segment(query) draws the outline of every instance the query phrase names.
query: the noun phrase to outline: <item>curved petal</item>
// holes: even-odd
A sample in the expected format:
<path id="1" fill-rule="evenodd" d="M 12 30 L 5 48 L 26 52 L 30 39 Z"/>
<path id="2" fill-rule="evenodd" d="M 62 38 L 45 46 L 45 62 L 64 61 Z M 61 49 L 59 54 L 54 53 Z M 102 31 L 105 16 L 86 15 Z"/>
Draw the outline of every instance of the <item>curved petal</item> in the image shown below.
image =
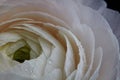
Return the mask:
<path id="1" fill-rule="evenodd" d="M 104 0 L 74 0 L 77 2 L 75 3 L 79 5 L 82 4 L 81 3 L 86 6 L 91 7 L 93 9 L 98 10 L 104 8 L 102 7 L 106 7 L 106 4 Z M 79 3 L 80 3 L 80 4 L 79 4 Z"/>
<path id="2" fill-rule="evenodd" d="M 82 27 L 83 28 L 77 27 L 77 30 L 76 28 L 72 28 L 74 29 L 74 33 L 77 35 L 80 40 L 82 45 L 83 45 L 84 50 L 86 54 L 87 66 L 86 73 L 84 77 L 85 80 L 89 78 L 90 77 L 90 73 L 92 69 L 94 58 L 95 44 L 95 39 L 94 34 L 91 28 L 88 26 L 84 24 L 85 25 L 81 25 Z"/>
<path id="3" fill-rule="evenodd" d="M 95 55 L 94 59 L 93 68 L 92 68 L 90 80 L 96 80 L 97 79 L 99 75 L 99 71 L 101 66 L 102 60 L 103 55 L 102 48 L 101 49 L 100 47 L 96 49 L 95 53 L 94 57 Z"/>
<path id="4" fill-rule="evenodd" d="M 38 26 L 33 25 L 29 24 L 24 24 L 21 26 L 17 26 L 12 28 L 19 29 L 21 29 L 32 32 L 37 35 L 41 37 L 42 38 L 46 39 L 48 41 L 52 44 L 53 44 L 53 45 L 50 57 L 48 59 L 45 69 L 44 74 L 47 75 L 49 74 L 47 73 L 50 73 L 53 69 L 58 68 L 64 69 L 63 68 L 64 66 L 65 52 L 63 48 L 59 42 L 51 35 L 46 31 L 42 29 Z"/>
<path id="5" fill-rule="evenodd" d="M 60 31 L 70 37 L 68 38 L 71 40 L 72 45 L 74 45 L 74 43 L 77 47 L 77 49 L 74 47 L 74 50 L 77 50 L 79 51 L 76 53 L 75 54 L 76 61 L 74 62 L 78 62 L 77 63 L 76 67 L 77 65 L 77 70 L 75 78 L 75 80 L 82 79 L 85 72 L 86 66 L 86 59 L 83 47 L 82 47 L 81 43 L 77 37 L 71 32 L 64 28 L 58 26 L 58 28 Z M 73 40 L 73 43 L 72 41 Z"/>
<path id="6" fill-rule="evenodd" d="M 101 13 L 108 22 L 113 31 L 113 32 L 116 36 L 119 42 L 120 42 L 120 31 L 119 33 L 120 27 L 120 22 L 119 24 L 120 18 L 120 13 L 116 11 L 112 11 L 114 10 L 104 8 L 104 9 Z M 120 46 L 120 43 L 119 44 Z"/>
<path id="7" fill-rule="evenodd" d="M 12 63 L 12 61 L 4 54 L 6 53 L 0 53 L 0 72 L 4 72 L 6 70 L 10 69 L 10 68 L 14 66 L 12 65 L 18 64 L 14 62 Z M 12 64 L 8 64 L 11 62 Z"/>
<path id="8" fill-rule="evenodd" d="M 15 42 L 21 39 L 20 35 L 14 33 L 8 32 L 4 32 L 6 33 L 1 33 L 0 36 L 0 46 L 2 46 L 9 42 Z M 9 36 L 10 36 L 10 37 L 9 38 Z"/>
<path id="9" fill-rule="evenodd" d="M 80 6 L 80 18 L 82 21 L 82 23 L 86 24 L 91 27 L 94 33 L 96 42 L 95 41 L 95 46 L 97 47 L 101 46 L 103 49 L 103 60 L 102 65 L 100 71 L 99 79 L 98 80 L 100 79 L 109 80 L 115 76 L 116 75 L 112 75 L 116 73 L 115 70 L 116 63 L 118 62 L 118 57 L 117 57 L 119 53 L 119 49 L 117 40 L 113 33 L 112 32 L 109 25 L 108 24 L 104 18 L 97 12 L 89 8 L 84 6 L 85 7 Z"/>
<path id="10" fill-rule="evenodd" d="M 64 68 L 66 77 L 68 77 L 75 69 L 75 62 L 73 49 L 71 44 L 69 40 L 65 34 L 62 35 L 65 37 L 67 46 L 66 56 L 65 60 L 65 64 Z"/>

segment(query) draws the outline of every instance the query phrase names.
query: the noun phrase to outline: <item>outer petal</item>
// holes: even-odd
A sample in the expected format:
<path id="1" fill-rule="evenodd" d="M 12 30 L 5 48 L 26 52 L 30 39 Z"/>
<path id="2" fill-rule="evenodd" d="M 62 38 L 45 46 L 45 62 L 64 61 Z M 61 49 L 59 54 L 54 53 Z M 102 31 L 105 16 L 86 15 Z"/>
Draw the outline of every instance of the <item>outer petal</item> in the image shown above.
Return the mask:
<path id="1" fill-rule="evenodd" d="M 80 18 L 82 21 L 82 23 L 89 25 L 92 29 L 95 35 L 96 45 L 95 45 L 96 47 L 101 46 L 103 49 L 103 59 L 102 66 L 100 70 L 100 71 L 99 79 L 97 80 L 112 80 L 110 79 L 115 78 L 115 73 L 116 73 L 115 69 L 116 69 L 115 67 L 118 60 L 119 49 L 117 40 L 115 36 L 113 34 L 108 23 L 106 21 L 99 13 L 87 7 L 80 6 Z"/>
<path id="2" fill-rule="evenodd" d="M 120 13 L 116 11 L 110 9 L 104 8 L 101 10 L 99 10 L 99 11 L 106 19 L 110 25 L 111 29 L 112 27 L 113 32 L 116 36 L 119 42 L 119 47 L 120 45 L 120 30 L 119 32 L 120 28 Z M 117 67 L 116 65 L 117 68 L 117 72 L 116 76 L 117 76 L 116 80 L 119 80 L 120 78 L 119 74 L 120 76 L 120 52 L 119 54 L 119 61 Z"/>
<path id="3" fill-rule="evenodd" d="M 113 32 L 116 36 L 119 42 L 119 46 L 120 44 L 120 30 L 119 32 L 120 28 L 120 22 L 119 24 L 120 18 L 120 13 L 117 11 L 110 9 L 109 10 L 106 6 L 106 3 L 102 0 L 81 0 L 83 4 L 84 4 L 96 10 L 100 13 L 101 13 L 101 14 L 108 22 L 113 31 Z M 118 75 L 117 73 L 117 80 L 119 80 L 120 79 L 119 74 L 120 76 L 120 59 L 117 66 L 118 69 L 117 70 Z M 96 4 L 98 5 L 93 5 Z"/>
<path id="4" fill-rule="evenodd" d="M 101 14 L 105 17 L 113 31 L 117 37 L 119 42 L 120 42 L 120 30 L 119 32 L 120 28 L 120 13 L 116 11 L 111 10 L 111 9 L 104 8 L 104 10 L 102 10 Z M 119 44 L 120 46 L 120 43 Z"/>
<path id="5" fill-rule="evenodd" d="M 105 4 L 104 0 L 75 0 L 77 3 L 78 5 L 80 3 L 81 5 L 81 3 L 86 6 L 90 7 L 96 10 L 101 9 L 104 7 L 106 7 L 106 2 Z"/>

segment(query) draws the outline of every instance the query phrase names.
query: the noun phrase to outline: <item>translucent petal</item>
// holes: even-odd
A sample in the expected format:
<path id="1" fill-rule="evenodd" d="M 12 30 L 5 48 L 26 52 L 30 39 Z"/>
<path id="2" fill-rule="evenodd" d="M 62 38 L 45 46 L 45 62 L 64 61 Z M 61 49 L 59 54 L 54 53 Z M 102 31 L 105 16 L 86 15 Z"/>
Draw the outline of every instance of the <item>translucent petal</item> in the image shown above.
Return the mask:
<path id="1" fill-rule="evenodd" d="M 92 29 L 94 33 L 96 42 L 95 41 L 95 46 L 97 47 L 101 46 L 103 49 L 103 60 L 102 65 L 100 71 L 99 79 L 97 80 L 101 79 L 100 80 L 104 79 L 105 80 L 111 80 L 109 79 L 113 78 L 114 74 L 116 73 L 115 70 L 116 63 L 118 62 L 118 58 L 117 56 L 119 52 L 119 49 L 117 40 L 113 34 L 110 28 L 110 27 L 104 18 L 97 12 L 89 8 L 84 6 L 85 7 L 80 7 L 80 18 L 82 21 L 82 23 L 89 25 Z"/>
<path id="2" fill-rule="evenodd" d="M 21 37 L 17 34 L 9 32 L 4 32 L 6 33 L 1 33 L 0 36 L 0 46 L 4 45 L 9 42 L 16 42 L 16 41 L 21 39 Z M 9 38 L 9 36 L 10 36 L 10 37 Z"/>
<path id="3" fill-rule="evenodd" d="M 75 3 L 79 5 L 82 4 L 86 6 L 90 7 L 96 10 L 100 9 L 104 7 L 106 7 L 106 2 L 105 4 L 104 0 L 74 0 L 77 2 Z"/>
<path id="4" fill-rule="evenodd" d="M 116 11 L 110 9 L 104 8 L 101 13 L 108 22 L 113 31 L 113 32 L 117 37 L 118 41 L 120 42 L 120 31 L 119 32 L 120 28 L 120 22 L 119 24 L 120 18 L 120 13 Z M 120 44 L 119 42 L 119 46 Z"/>

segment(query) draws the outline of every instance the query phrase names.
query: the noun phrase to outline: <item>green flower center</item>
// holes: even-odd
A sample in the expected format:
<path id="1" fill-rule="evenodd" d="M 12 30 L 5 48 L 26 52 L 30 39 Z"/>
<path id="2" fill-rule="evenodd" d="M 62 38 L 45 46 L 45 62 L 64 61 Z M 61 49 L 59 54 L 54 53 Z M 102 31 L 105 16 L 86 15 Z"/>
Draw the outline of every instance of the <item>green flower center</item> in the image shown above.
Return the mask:
<path id="1" fill-rule="evenodd" d="M 26 60 L 30 60 L 30 47 L 27 45 L 26 45 L 22 47 L 16 51 L 15 52 L 13 56 L 13 60 L 17 61 L 21 63 L 22 63 Z"/>

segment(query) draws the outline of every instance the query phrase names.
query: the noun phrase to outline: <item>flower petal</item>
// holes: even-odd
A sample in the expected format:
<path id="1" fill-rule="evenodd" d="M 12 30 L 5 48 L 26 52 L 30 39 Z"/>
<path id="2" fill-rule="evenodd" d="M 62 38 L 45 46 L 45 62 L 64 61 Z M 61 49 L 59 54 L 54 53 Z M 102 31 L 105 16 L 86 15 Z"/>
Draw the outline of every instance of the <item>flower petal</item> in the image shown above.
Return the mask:
<path id="1" fill-rule="evenodd" d="M 34 80 L 30 78 L 26 78 L 12 73 L 0 73 L 0 79 L 3 80 Z"/>
<path id="2" fill-rule="evenodd" d="M 99 79 L 97 80 L 109 80 L 116 75 L 112 75 L 115 74 L 115 70 L 114 66 L 115 68 L 117 61 L 118 63 L 118 57 L 117 57 L 119 53 L 119 49 L 117 40 L 113 34 L 110 28 L 110 27 L 105 19 L 97 12 L 89 8 L 84 6 L 84 7 L 80 9 L 80 19 L 82 19 L 82 21 L 85 25 L 86 24 L 91 27 L 94 33 L 96 42 L 95 41 L 95 46 L 97 47 L 101 46 L 103 49 L 103 60 L 102 65 L 100 71 Z M 84 18 L 81 17 L 84 16 Z"/>
<path id="3" fill-rule="evenodd" d="M 101 13 L 108 22 L 113 31 L 113 32 L 116 36 L 119 42 L 120 42 L 120 31 L 119 33 L 120 27 L 120 22 L 119 24 L 120 18 L 120 13 L 116 11 L 109 9 L 104 8 Z M 120 43 L 119 44 L 120 46 Z"/>
<path id="4" fill-rule="evenodd" d="M 91 28 L 88 26 L 84 24 L 82 25 L 79 26 L 81 27 L 77 26 L 79 27 L 76 26 L 72 28 L 72 29 L 74 33 L 74 35 L 75 33 L 79 40 L 80 40 L 85 52 L 87 65 L 86 67 L 87 67 L 86 71 L 86 75 L 85 73 L 84 78 L 85 80 L 89 78 L 90 77 L 90 73 L 92 69 L 93 63 L 94 59 L 93 61 L 94 57 L 95 45 L 95 39 L 94 34 Z"/>
<path id="5" fill-rule="evenodd" d="M 91 7 L 91 8 L 96 10 L 100 9 L 107 6 L 106 5 L 106 4 L 104 0 L 75 0 L 76 2 L 76 4 L 81 5 L 81 3 L 86 6 Z"/>
<path id="6" fill-rule="evenodd" d="M 6 33 L 1 33 L 0 36 L 0 46 L 2 46 L 9 42 L 16 42 L 16 41 L 21 39 L 21 37 L 17 34 L 16 34 L 9 32 L 4 32 Z M 12 37 L 9 37 L 10 36 Z"/>
<path id="7" fill-rule="evenodd" d="M 76 72 L 76 70 L 74 71 L 68 76 L 66 80 L 75 80 Z"/>
<path id="8" fill-rule="evenodd" d="M 46 76 L 45 75 L 45 79 L 43 80 L 62 80 L 63 76 L 62 78 L 62 71 L 59 69 L 54 69 L 53 71 Z"/>
<path id="9" fill-rule="evenodd" d="M 66 55 L 65 64 L 64 68 L 66 77 L 68 77 L 75 69 L 75 62 L 73 49 L 71 44 L 68 38 L 66 37 L 68 36 L 62 35 L 64 36 L 66 40 L 67 48 Z"/>
<path id="10" fill-rule="evenodd" d="M 95 52 L 95 53 L 94 57 L 95 55 L 94 60 L 93 67 L 91 73 L 93 75 L 90 76 L 90 80 L 96 80 L 99 75 L 99 72 L 102 61 L 103 53 L 102 52 L 102 48 L 97 48 Z"/>
<path id="11" fill-rule="evenodd" d="M 74 54 L 76 59 L 75 61 L 77 65 L 75 66 L 77 66 L 77 70 L 75 78 L 75 80 L 80 79 L 82 79 L 85 71 L 86 65 L 86 59 L 83 47 L 82 47 L 81 43 L 75 35 L 71 32 L 64 28 L 58 26 L 58 28 L 62 33 L 66 34 L 69 38 L 70 41 L 71 39 L 72 47 L 74 45 L 73 49 L 75 50 Z M 76 49 L 78 51 L 76 54 Z M 76 44 L 77 48 L 75 46 Z"/>
<path id="12" fill-rule="evenodd" d="M 25 77 L 35 79 L 43 76 L 46 63 L 47 63 L 47 59 L 45 55 L 44 54 L 43 52 L 40 57 L 36 59 L 28 60 L 30 61 L 25 61 L 24 63 L 20 64 L 17 65 L 9 70 L 5 71 L 6 72 L 14 73 L 15 74 Z"/>

